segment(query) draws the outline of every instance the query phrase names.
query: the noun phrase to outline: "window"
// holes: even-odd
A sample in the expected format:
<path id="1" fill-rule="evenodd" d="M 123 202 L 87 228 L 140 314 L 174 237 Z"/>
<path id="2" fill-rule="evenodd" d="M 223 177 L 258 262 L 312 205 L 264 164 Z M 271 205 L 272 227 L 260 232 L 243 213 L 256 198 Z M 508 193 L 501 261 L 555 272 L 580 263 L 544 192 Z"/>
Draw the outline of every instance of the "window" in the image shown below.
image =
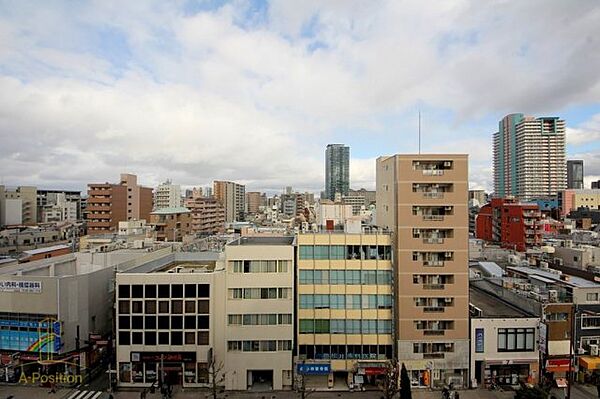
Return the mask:
<path id="1" fill-rule="evenodd" d="M 299 273 L 299 283 L 302 284 L 313 284 L 314 280 L 314 274 L 313 270 L 300 270 Z"/>
<path id="2" fill-rule="evenodd" d="M 159 313 L 169 313 L 169 301 L 159 301 Z"/>
<path id="3" fill-rule="evenodd" d="M 314 333 L 314 320 L 310 319 L 300 319 L 299 322 L 299 332 L 302 334 L 310 333 Z"/>
<path id="4" fill-rule="evenodd" d="M 159 345 L 169 345 L 169 333 L 167 332 L 159 332 L 158 335 L 159 340 L 158 338 Z"/>
<path id="5" fill-rule="evenodd" d="M 130 317 L 128 316 L 119 316 L 118 319 L 118 328 L 121 330 L 129 329 L 130 327 Z"/>
<path id="6" fill-rule="evenodd" d="M 587 293 L 586 296 L 586 301 L 591 302 L 598 302 L 599 293 Z"/>
<path id="7" fill-rule="evenodd" d="M 143 345 L 143 333 L 141 332 L 132 332 L 132 336 L 131 343 L 133 345 Z"/>
<path id="8" fill-rule="evenodd" d="M 171 288 L 171 297 L 174 298 L 182 298 L 183 296 L 183 285 L 181 284 L 173 284 Z"/>
<path id="9" fill-rule="evenodd" d="M 158 297 L 161 298 L 170 298 L 170 286 L 166 284 L 161 284 L 159 285 L 158 286 Z"/>
<path id="10" fill-rule="evenodd" d="M 192 315 L 189 315 L 184 317 L 184 328 L 187 329 L 196 329 L 196 316 Z"/>
<path id="11" fill-rule="evenodd" d="M 208 300 L 198 300 L 198 304 L 197 311 L 198 314 L 208 314 L 210 313 L 209 310 L 210 301 Z"/>
<path id="12" fill-rule="evenodd" d="M 183 329 L 183 317 L 181 316 L 171 316 L 171 329 Z"/>
<path id="13" fill-rule="evenodd" d="M 122 314 L 129 314 L 130 312 L 130 301 L 126 300 L 126 301 L 121 300 L 123 301 L 119 301 L 119 313 Z"/>
<path id="14" fill-rule="evenodd" d="M 197 334 L 198 339 L 197 342 L 198 345 L 209 345 L 209 332 L 207 331 L 199 331 Z"/>
<path id="15" fill-rule="evenodd" d="M 584 329 L 593 329 L 600 328 L 600 316 L 596 315 L 585 315 L 585 314 L 581 316 L 581 328 Z"/>
<path id="16" fill-rule="evenodd" d="M 209 298 L 210 294 L 210 285 L 208 284 L 198 284 L 198 297 L 201 298 Z"/>
<path id="17" fill-rule="evenodd" d="M 143 298 L 143 285 L 136 284 L 131 286 L 131 290 L 132 298 Z"/>
<path id="18" fill-rule="evenodd" d="M 148 314 L 155 314 L 157 309 L 156 308 L 156 301 L 147 301 L 149 300 L 145 301 L 145 313 Z"/>
<path id="19" fill-rule="evenodd" d="M 119 298 L 130 298 L 130 286 L 128 285 L 119 285 L 118 288 L 118 294 Z"/>
<path id="20" fill-rule="evenodd" d="M 143 313 L 143 302 L 141 301 L 133 301 L 132 304 L 132 313 L 139 313 L 139 314 Z"/>
<path id="21" fill-rule="evenodd" d="M 196 303 L 197 302 L 188 300 L 186 301 L 185 302 L 185 313 L 195 313 Z"/>
<path id="22" fill-rule="evenodd" d="M 569 319 L 569 313 L 548 313 L 546 316 L 546 320 L 549 321 L 565 321 Z"/>
<path id="23" fill-rule="evenodd" d="M 304 260 L 309 259 L 313 259 L 314 257 L 314 248 L 313 246 L 301 245 L 300 248 L 299 255 L 299 259 Z"/>
<path id="24" fill-rule="evenodd" d="M 169 329 L 170 324 L 170 320 L 169 316 L 158 316 L 158 329 Z"/>
<path id="25" fill-rule="evenodd" d="M 179 300 L 173 300 L 171 303 L 171 309 L 172 307 L 171 313 L 176 314 L 182 314 L 183 312 L 183 301 Z"/>
<path id="26" fill-rule="evenodd" d="M 144 321 L 144 328 L 147 330 L 151 330 L 156 329 L 157 325 L 157 317 L 155 316 L 145 316 Z"/>
<path id="27" fill-rule="evenodd" d="M 119 346 L 120 345 L 130 345 L 130 335 L 129 331 L 124 331 L 126 332 L 120 331 L 118 335 Z"/>
<path id="28" fill-rule="evenodd" d="M 199 315 L 198 318 L 198 329 L 209 329 L 209 316 L 207 315 Z"/>
<path id="29" fill-rule="evenodd" d="M 144 334 L 145 345 L 148 346 L 156 345 L 157 341 L 157 335 L 155 331 L 145 331 Z"/>
<path id="30" fill-rule="evenodd" d="M 194 284 L 185 284 L 185 297 L 188 298 L 195 298 L 196 296 L 196 285 Z"/>
<path id="31" fill-rule="evenodd" d="M 498 331 L 498 352 L 534 351 L 535 328 L 500 328 Z"/>
<path id="32" fill-rule="evenodd" d="M 242 349 L 242 341 L 228 341 L 228 351 L 241 351 Z"/>
<path id="33" fill-rule="evenodd" d="M 346 270 L 345 273 L 346 280 L 346 284 L 353 285 L 357 285 L 361 284 L 361 275 L 360 270 Z"/>
<path id="34" fill-rule="evenodd" d="M 292 323 L 292 314 L 279 314 L 278 317 L 278 324 L 283 325 L 291 325 Z"/>
<path id="35" fill-rule="evenodd" d="M 185 344 L 188 345 L 194 345 L 195 343 L 195 338 L 196 334 L 193 332 L 185 332 Z"/>
<path id="36" fill-rule="evenodd" d="M 288 351 L 292 350 L 292 341 L 290 340 L 278 340 L 277 343 L 277 350 L 280 351 Z"/>
<path id="37" fill-rule="evenodd" d="M 183 335 L 181 331 L 172 331 L 171 334 L 171 345 L 182 345 L 183 343 Z"/>

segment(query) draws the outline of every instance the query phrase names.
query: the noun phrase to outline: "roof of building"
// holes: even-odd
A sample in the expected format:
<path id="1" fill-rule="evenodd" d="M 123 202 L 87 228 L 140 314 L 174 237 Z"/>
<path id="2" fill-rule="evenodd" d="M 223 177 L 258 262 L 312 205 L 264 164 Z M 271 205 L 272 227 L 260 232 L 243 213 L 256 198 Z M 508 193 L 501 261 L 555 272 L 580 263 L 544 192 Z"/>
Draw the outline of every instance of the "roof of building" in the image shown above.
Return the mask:
<path id="1" fill-rule="evenodd" d="M 141 273 L 153 273 L 168 272 L 178 262 L 183 262 L 191 264 L 198 262 L 212 263 L 218 261 L 220 256 L 220 252 L 208 251 L 201 251 L 197 252 L 186 253 L 186 259 L 177 261 L 177 254 L 172 254 L 166 255 L 158 259 L 144 263 L 138 266 L 120 272 L 125 274 L 134 273 L 136 274 Z"/>
<path id="2" fill-rule="evenodd" d="M 555 273 L 544 270 L 538 268 L 534 268 L 522 266 L 512 266 L 507 268 L 530 276 L 540 276 L 544 278 L 552 280 L 554 282 L 560 282 L 566 285 L 578 288 L 600 288 L 600 284 L 592 281 L 587 280 L 583 278 L 575 276 Z M 561 279 L 561 275 L 568 276 L 568 280 Z"/>
<path id="3" fill-rule="evenodd" d="M 485 291 L 472 287 L 470 287 L 469 303 L 481 310 L 481 314 L 475 318 L 522 318 L 533 317 L 532 315 L 509 303 L 497 297 L 487 293 Z"/>
<path id="4" fill-rule="evenodd" d="M 66 245 L 56 245 L 52 246 L 41 248 L 30 250 L 23 251 L 23 254 L 31 256 L 32 255 L 40 254 L 58 250 L 66 249 L 70 249 L 70 246 Z"/>
<path id="5" fill-rule="evenodd" d="M 502 277 L 505 273 L 504 269 L 501 268 L 498 264 L 494 262 L 480 261 L 478 264 L 479 268 L 486 273 L 491 277 Z"/>
<path id="6" fill-rule="evenodd" d="M 292 245 L 294 241 L 295 237 L 293 236 L 243 236 L 227 245 Z"/>
<path id="7" fill-rule="evenodd" d="M 159 215 L 164 214 L 172 214 L 185 213 L 189 213 L 191 212 L 188 208 L 184 207 L 168 207 L 166 208 L 161 208 L 151 212 L 151 214 L 155 214 Z"/>

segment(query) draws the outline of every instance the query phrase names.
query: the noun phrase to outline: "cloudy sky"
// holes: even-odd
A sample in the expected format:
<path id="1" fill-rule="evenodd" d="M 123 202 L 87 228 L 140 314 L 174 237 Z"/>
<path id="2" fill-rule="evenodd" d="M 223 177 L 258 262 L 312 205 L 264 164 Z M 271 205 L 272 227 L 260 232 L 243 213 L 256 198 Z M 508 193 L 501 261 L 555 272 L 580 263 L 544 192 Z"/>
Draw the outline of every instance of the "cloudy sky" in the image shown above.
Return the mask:
<path id="1" fill-rule="evenodd" d="M 568 157 L 585 159 L 586 182 L 600 177 L 600 7 L 597 0 L 462 1 L 307 1 L 101 1 L 0 1 L 0 181 L 7 185 L 36 185 L 41 188 L 84 189 L 88 182 L 117 181 L 119 172 L 137 173 L 142 184 L 155 185 L 167 178 L 185 186 L 209 184 L 214 178 L 244 182 L 252 189 L 275 191 L 289 184 L 300 190 L 321 191 L 324 178 L 324 151 L 327 143 L 345 143 L 351 146 L 351 186 L 374 188 L 376 156 L 417 151 L 417 111 L 422 110 L 423 152 L 469 152 L 472 188 L 491 188 L 491 136 L 500 118 L 510 112 L 564 117 L 568 127 Z"/>

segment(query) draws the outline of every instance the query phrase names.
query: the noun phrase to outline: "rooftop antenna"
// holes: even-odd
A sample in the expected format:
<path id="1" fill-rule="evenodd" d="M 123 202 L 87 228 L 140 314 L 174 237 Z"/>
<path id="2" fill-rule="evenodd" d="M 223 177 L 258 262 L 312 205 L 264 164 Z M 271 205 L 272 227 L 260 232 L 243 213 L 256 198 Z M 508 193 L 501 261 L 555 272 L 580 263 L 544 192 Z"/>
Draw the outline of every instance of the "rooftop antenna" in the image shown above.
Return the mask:
<path id="1" fill-rule="evenodd" d="M 418 150 L 419 156 L 421 153 L 421 112 L 419 108 L 418 115 Z"/>

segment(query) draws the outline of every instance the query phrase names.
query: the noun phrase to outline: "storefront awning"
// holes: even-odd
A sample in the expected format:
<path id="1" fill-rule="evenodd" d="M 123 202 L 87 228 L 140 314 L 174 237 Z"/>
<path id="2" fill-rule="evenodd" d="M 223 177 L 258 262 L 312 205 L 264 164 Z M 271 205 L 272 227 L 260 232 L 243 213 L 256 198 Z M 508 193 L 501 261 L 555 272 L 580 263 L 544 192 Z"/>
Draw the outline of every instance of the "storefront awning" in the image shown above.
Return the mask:
<path id="1" fill-rule="evenodd" d="M 583 356 L 579 357 L 579 364 L 589 370 L 593 370 L 600 369 L 600 357 L 592 356 Z"/>
<path id="2" fill-rule="evenodd" d="M 546 363 L 545 368 L 546 372 L 550 372 L 554 373 L 559 372 L 568 372 L 569 370 L 570 361 L 567 357 L 567 359 L 550 359 L 546 361 Z"/>

